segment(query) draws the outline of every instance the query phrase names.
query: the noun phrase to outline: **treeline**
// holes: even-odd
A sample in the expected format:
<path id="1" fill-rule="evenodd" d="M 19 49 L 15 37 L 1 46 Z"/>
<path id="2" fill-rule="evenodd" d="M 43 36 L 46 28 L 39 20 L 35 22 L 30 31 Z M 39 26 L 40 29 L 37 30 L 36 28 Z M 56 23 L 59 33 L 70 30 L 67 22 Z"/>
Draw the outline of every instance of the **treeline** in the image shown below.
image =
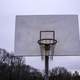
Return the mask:
<path id="1" fill-rule="evenodd" d="M 6 50 L 2 49 L 0 49 L 0 80 L 44 80 L 41 78 L 43 78 L 41 73 L 36 69 L 30 66 L 25 64 L 24 62 L 24 58 L 22 57 L 14 56 L 13 54 L 9 54 Z"/>
<path id="2" fill-rule="evenodd" d="M 53 69 L 52 70 L 50 73 L 49 80 L 80 80 L 80 76 L 78 71 L 76 71 L 72 74 L 73 73 L 66 71 L 68 70 L 63 67 L 57 67 Z"/>
<path id="3" fill-rule="evenodd" d="M 45 75 L 42 74 L 44 73 L 38 72 L 40 71 L 30 66 L 25 64 L 25 59 L 23 57 L 15 56 L 14 55 L 9 53 L 4 49 L 0 49 L 0 80 L 44 80 Z M 66 71 L 68 70 L 63 67 L 57 67 L 53 69 L 49 72 L 49 80 L 80 80 L 80 76 L 78 71 L 76 71 L 72 74 L 73 73 Z"/>

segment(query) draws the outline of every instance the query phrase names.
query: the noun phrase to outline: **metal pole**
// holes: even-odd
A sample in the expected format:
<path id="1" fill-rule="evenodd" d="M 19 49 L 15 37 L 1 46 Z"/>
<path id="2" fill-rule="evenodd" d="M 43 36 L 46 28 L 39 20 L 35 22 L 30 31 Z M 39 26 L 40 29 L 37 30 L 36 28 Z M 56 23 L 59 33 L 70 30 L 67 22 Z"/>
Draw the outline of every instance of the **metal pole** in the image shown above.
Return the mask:
<path id="1" fill-rule="evenodd" d="M 49 56 L 45 56 L 45 80 L 49 80 L 48 73 L 49 65 L 48 67 L 49 63 Z"/>

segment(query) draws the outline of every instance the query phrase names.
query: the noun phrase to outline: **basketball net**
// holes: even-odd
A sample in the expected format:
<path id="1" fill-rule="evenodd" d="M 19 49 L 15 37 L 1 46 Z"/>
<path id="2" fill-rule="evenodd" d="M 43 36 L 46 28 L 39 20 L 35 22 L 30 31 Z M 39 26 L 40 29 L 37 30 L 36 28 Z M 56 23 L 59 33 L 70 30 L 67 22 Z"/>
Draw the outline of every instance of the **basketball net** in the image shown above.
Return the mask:
<path id="1" fill-rule="evenodd" d="M 41 58 L 43 61 L 45 58 L 45 56 L 49 56 L 51 61 L 52 59 L 53 61 L 54 52 L 55 44 L 57 43 L 53 44 L 49 44 L 52 42 L 49 41 L 48 43 L 47 41 L 46 39 L 44 44 L 40 44 L 40 46 Z"/>

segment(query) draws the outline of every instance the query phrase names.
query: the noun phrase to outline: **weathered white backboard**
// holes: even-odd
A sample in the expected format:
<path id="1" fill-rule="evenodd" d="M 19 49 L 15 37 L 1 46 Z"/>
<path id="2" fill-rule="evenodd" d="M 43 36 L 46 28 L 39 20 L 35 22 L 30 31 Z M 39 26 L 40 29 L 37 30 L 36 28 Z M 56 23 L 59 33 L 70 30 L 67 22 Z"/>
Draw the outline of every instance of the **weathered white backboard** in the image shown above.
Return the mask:
<path id="1" fill-rule="evenodd" d="M 40 50 L 39 44 L 37 42 L 40 38 L 40 31 L 55 31 L 55 38 L 57 41 L 57 43 L 55 47 L 54 54 L 56 56 L 80 56 L 80 47 L 79 32 L 78 17 L 77 15 L 17 15 L 16 17 L 15 38 L 15 55 L 22 56 L 33 56 L 37 55 L 35 56 L 41 55 Z"/>

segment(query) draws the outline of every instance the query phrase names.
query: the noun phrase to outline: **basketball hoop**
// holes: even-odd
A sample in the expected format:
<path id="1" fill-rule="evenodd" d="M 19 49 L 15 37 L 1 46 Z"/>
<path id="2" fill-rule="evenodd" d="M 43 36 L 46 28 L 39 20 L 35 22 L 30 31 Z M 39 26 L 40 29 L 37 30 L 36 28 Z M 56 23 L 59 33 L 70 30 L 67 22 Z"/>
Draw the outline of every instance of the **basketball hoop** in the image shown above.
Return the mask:
<path id="1" fill-rule="evenodd" d="M 39 42 L 37 43 L 40 45 L 41 55 L 43 60 L 44 58 L 44 56 L 50 56 L 51 58 L 49 59 L 53 59 L 54 51 L 55 45 L 57 42 L 57 40 L 53 39 L 41 39 L 37 41 Z"/>
<path id="2" fill-rule="evenodd" d="M 57 42 L 57 40 L 55 40 L 55 31 L 40 31 L 40 40 L 38 40 L 38 43 L 40 47 L 41 55 L 42 60 L 46 57 L 44 56 L 49 56 L 51 60 L 52 58 L 53 60 L 54 50 L 55 46 Z"/>

